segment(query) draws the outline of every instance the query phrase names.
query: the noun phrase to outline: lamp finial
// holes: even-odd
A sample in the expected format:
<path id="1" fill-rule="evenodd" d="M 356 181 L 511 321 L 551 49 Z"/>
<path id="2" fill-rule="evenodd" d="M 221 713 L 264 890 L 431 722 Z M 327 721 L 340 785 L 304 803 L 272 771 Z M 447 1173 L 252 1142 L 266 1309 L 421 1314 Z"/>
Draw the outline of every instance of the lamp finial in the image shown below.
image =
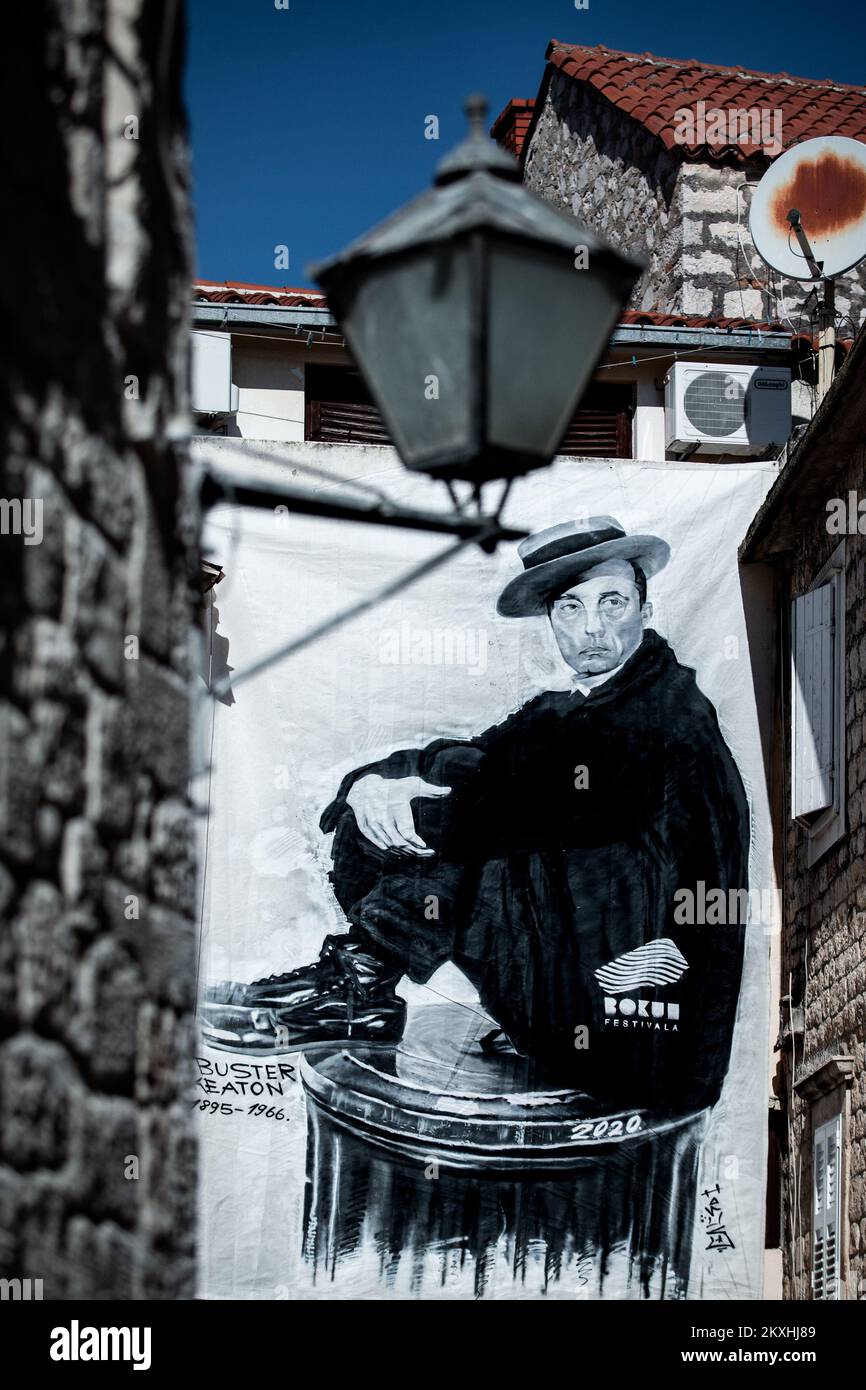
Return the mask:
<path id="1" fill-rule="evenodd" d="M 468 97 L 464 104 L 464 111 L 470 123 L 470 136 L 486 136 L 486 125 L 489 108 L 488 101 L 483 95 L 473 94 Z"/>

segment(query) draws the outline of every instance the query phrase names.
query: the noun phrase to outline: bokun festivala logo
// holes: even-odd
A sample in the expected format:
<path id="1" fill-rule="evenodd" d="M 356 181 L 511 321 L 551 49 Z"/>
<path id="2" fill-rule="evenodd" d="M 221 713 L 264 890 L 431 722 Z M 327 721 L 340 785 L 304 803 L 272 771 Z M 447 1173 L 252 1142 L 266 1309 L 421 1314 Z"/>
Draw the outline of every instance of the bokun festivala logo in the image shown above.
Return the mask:
<path id="1" fill-rule="evenodd" d="M 688 963 L 674 942 L 666 937 L 648 943 L 607 963 L 593 972 L 604 992 L 605 1025 L 613 1021 L 614 1026 L 639 1027 L 668 1031 L 678 1031 L 679 1004 L 639 998 L 616 998 L 643 989 L 658 989 L 676 983 L 688 967 Z"/>

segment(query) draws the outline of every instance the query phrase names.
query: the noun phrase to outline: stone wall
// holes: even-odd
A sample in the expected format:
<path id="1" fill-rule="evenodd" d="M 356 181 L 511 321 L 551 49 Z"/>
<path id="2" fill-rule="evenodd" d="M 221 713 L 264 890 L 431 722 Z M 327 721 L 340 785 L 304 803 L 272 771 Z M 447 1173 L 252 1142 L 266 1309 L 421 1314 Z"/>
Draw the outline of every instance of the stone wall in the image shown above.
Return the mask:
<path id="1" fill-rule="evenodd" d="M 674 198 L 680 161 L 640 124 L 625 117 L 589 85 L 576 83 L 561 73 L 554 72 L 526 156 L 524 181 L 533 191 L 572 214 L 621 249 L 648 261 L 648 270 L 634 290 L 633 307 L 678 310 L 681 291 L 681 215 Z"/>
<path id="2" fill-rule="evenodd" d="M 0 372 L 4 583 L 0 600 L 0 1168 L 0 1276 L 41 1281 L 43 1298 L 184 1298 L 193 1292 L 195 1142 L 186 1094 L 195 967 L 195 879 L 187 795 L 190 656 L 194 601 L 191 580 L 197 518 L 172 441 L 186 429 L 187 304 L 190 269 L 186 150 L 181 98 L 182 8 L 146 0 L 82 0 L 74 6 L 35 0 L 17 12 L 18 43 L 7 43 L 2 87 L 9 106 L 0 132 L 9 198 L 0 271 L 4 326 Z M 41 507 L 41 536 L 13 534 L 20 500 Z"/>
<path id="3" fill-rule="evenodd" d="M 741 317 L 791 323 L 799 331 L 815 331 L 816 321 L 809 288 L 773 273 L 758 256 L 748 232 L 748 211 L 754 185 L 767 167 L 767 161 L 754 161 L 746 165 L 691 162 L 667 148 L 639 122 L 619 110 L 592 87 L 554 71 L 525 157 L 525 181 L 533 190 L 574 215 L 623 250 L 643 256 L 649 268 L 632 294 L 631 307 L 714 317 Z M 866 315 L 866 262 L 856 273 L 838 277 L 836 299 L 840 336 L 852 337 Z"/>
<path id="4" fill-rule="evenodd" d="M 782 967 L 783 994 L 791 987 L 791 1008 L 782 1008 L 783 1028 L 794 1017 L 794 1037 L 781 1052 L 777 1088 L 783 1104 L 782 1225 L 786 1298 L 810 1298 L 811 1280 L 812 1103 L 792 1090 L 792 1070 L 800 1077 L 834 1054 L 854 1058 L 854 1075 L 847 1102 L 847 1266 L 843 1265 L 844 1297 L 866 1297 L 866 538 L 859 534 L 846 536 L 846 692 L 845 696 L 847 833 L 812 869 L 807 866 L 805 832 L 783 811 L 786 830 Z M 805 527 L 790 573 L 790 595 L 804 593 L 840 542 L 840 536 L 827 533 L 825 512 L 818 512 Z M 846 499 L 851 488 L 862 498 L 866 476 L 866 446 L 841 461 L 833 495 Z M 789 734 L 790 711 L 783 722 Z M 785 764 L 790 767 L 790 739 Z M 801 1009 L 804 1032 L 798 1026 Z"/>
<path id="5" fill-rule="evenodd" d="M 760 259 L 748 231 L 749 208 L 755 185 L 764 173 L 765 164 L 741 166 L 683 162 L 677 185 L 676 198 L 682 230 L 683 299 L 679 307 L 682 312 L 783 322 L 799 331 L 817 333 L 815 295 L 810 286 L 781 277 Z M 852 338 L 866 317 L 866 264 L 855 273 L 836 278 L 836 303 L 840 336 Z"/>

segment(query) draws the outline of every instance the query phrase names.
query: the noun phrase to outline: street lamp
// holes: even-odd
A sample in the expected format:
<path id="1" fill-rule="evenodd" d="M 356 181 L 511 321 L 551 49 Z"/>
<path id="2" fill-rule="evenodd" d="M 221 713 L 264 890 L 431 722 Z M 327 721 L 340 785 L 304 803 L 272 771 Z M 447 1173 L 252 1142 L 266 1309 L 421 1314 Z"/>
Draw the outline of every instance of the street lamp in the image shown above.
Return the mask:
<path id="1" fill-rule="evenodd" d="M 511 480 L 550 462 L 643 265 L 611 248 L 567 214 L 552 207 L 523 187 L 518 163 L 485 136 L 486 102 L 474 97 L 465 104 L 470 123 L 469 137 L 439 164 L 435 186 L 336 257 L 309 272 L 320 284 L 406 467 L 446 481 L 455 505 L 452 514 L 397 505 L 376 489 L 350 494 L 237 478 L 212 467 L 201 486 L 204 507 L 220 500 L 369 523 L 448 533 L 459 539 L 376 592 L 355 602 L 231 677 L 233 687 L 425 577 L 471 543 L 490 553 L 500 541 L 520 540 L 527 533 L 504 526 L 500 519 Z M 506 482 L 493 515 L 482 514 L 480 488 L 495 478 Z M 452 488 L 454 480 L 470 481 L 477 507 L 474 517 Z M 227 690 L 217 682 L 211 693 L 218 698 Z M 310 468 L 298 455 L 295 472 Z"/>
<path id="2" fill-rule="evenodd" d="M 517 162 L 485 136 L 486 102 L 477 96 L 466 103 L 469 137 L 440 163 L 434 186 L 336 257 L 310 270 L 324 292 L 406 468 L 446 480 L 470 480 L 477 488 L 493 478 L 511 479 L 550 462 L 643 265 L 607 245 L 570 216 L 525 189 Z"/>

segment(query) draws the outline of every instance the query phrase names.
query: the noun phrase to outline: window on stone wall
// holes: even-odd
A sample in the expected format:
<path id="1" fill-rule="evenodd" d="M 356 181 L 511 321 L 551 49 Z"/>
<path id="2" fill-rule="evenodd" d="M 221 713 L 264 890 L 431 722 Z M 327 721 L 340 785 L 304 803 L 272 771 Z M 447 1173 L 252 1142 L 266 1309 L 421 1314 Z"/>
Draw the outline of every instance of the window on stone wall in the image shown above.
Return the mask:
<path id="1" fill-rule="evenodd" d="M 842 1114 L 837 1114 L 829 1120 L 817 1126 L 813 1132 L 812 1197 L 812 1291 L 814 1299 L 824 1301 L 839 1299 L 842 1204 L 841 1198 L 842 1170 Z"/>
<path id="2" fill-rule="evenodd" d="M 807 860 L 810 867 L 845 833 L 845 545 L 843 541 L 815 579 L 809 591 L 793 599 L 791 615 L 791 759 L 792 817 L 803 825 L 807 838 Z"/>

